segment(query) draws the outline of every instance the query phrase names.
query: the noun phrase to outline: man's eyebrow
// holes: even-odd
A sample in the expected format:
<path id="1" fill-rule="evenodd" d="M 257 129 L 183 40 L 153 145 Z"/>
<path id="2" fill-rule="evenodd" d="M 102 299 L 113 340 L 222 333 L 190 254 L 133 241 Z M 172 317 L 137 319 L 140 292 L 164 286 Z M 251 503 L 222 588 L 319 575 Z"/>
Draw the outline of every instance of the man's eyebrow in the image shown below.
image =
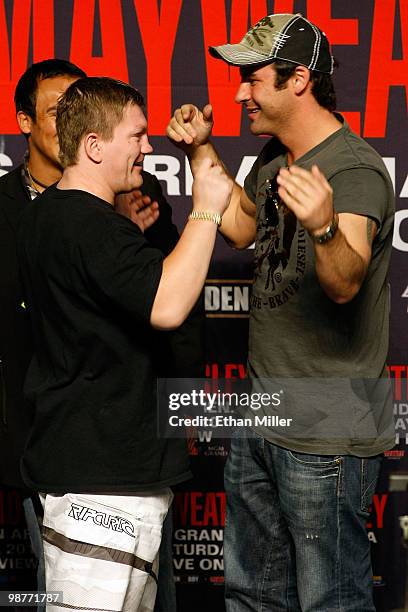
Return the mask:
<path id="1" fill-rule="evenodd" d="M 246 67 L 242 67 L 241 69 L 240 67 L 240 72 L 241 78 L 248 78 L 256 72 L 256 69 Z"/>

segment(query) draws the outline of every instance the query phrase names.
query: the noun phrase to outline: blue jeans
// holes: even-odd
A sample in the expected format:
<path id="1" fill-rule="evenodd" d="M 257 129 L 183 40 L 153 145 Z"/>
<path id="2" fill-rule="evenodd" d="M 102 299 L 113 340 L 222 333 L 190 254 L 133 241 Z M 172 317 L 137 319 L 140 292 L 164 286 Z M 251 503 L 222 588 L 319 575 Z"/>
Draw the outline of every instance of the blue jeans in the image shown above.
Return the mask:
<path id="1" fill-rule="evenodd" d="M 351 456 L 319 456 L 292 452 L 270 443 L 252 432 L 241 432 L 233 438 L 225 472 L 225 485 L 227 496 L 227 515 L 224 552 L 226 589 L 226 608 L 228 612 L 375 612 L 372 597 L 372 575 L 370 549 L 365 524 L 378 477 L 382 457 L 362 458 Z"/>

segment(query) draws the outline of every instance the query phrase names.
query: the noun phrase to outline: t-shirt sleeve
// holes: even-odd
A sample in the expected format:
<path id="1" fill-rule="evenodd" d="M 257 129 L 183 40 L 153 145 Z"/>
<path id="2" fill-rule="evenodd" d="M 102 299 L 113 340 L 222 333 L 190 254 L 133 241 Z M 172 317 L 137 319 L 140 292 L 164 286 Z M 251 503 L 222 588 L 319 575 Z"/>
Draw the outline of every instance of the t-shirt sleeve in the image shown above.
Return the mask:
<path id="1" fill-rule="evenodd" d="M 386 216 L 387 211 L 388 193 L 386 184 L 384 179 L 380 173 L 372 169 L 364 168 L 357 168 L 343 171 L 337 174 L 331 179 L 330 183 L 333 189 L 334 207 L 338 213 L 352 213 L 369 217 L 373 219 L 380 229 Z"/>
<path id="2" fill-rule="evenodd" d="M 256 203 L 257 179 L 258 173 L 261 167 L 261 159 L 259 156 L 254 163 L 250 171 L 246 177 L 244 183 L 244 190 L 248 198 L 254 203 Z"/>
<path id="3" fill-rule="evenodd" d="M 161 277 L 163 256 L 159 250 L 150 246 L 140 230 L 128 220 L 114 213 L 99 227 L 99 234 L 95 236 L 92 245 L 87 232 L 80 244 L 82 266 L 87 278 L 89 291 L 93 294 L 95 301 L 101 306 L 114 307 L 124 311 L 137 319 L 149 322 L 153 304 Z"/>

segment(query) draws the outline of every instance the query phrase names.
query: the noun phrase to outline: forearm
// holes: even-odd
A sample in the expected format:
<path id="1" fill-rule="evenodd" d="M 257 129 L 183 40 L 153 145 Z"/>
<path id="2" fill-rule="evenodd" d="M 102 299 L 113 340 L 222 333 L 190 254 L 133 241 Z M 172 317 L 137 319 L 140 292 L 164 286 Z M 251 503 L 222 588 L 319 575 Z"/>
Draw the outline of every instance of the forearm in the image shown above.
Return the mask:
<path id="1" fill-rule="evenodd" d="M 205 281 L 215 241 L 217 227 L 214 222 L 201 220 L 189 220 L 178 243 L 169 256 L 164 259 L 162 274 L 151 315 L 151 323 L 153 327 L 160 329 L 173 329 L 181 325 L 191 311 L 199 296 Z"/>
<path id="2" fill-rule="evenodd" d="M 351 247 L 340 228 L 338 228 L 332 240 L 322 245 L 315 244 L 316 272 L 321 286 L 330 299 L 339 304 L 346 303 L 353 299 L 358 292 L 365 277 L 367 269 L 367 265 L 362 257 Z"/>
<path id="3" fill-rule="evenodd" d="M 209 140 L 213 124 L 212 107 L 208 103 L 201 112 L 194 104 L 186 104 L 175 110 L 167 128 L 167 136 L 187 154 L 193 175 L 195 179 L 204 160 L 209 159 L 213 165 L 220 169 L 223 176 L 229 180 L 232 185 L 232 192 L 230 196 L 228 208 L 224 212 L 220 231 L 230 244 L 238 248 L 244 248 L 253 242 L 255 235 L 255 206 L 243 194 L 243 190 L 232 178 L 213 145 Z M 211 195 L 215 198 L 216 192 Z"/>
<path id="4" fill-rule="evenodd" d="M 207 143 L 191 148 L 188 155 L 193 176 L 195 175 L 203 159 L 210 158 L 212 162 L 222 168 L 223 172 L 233 181 L 233 189 L 229 205 L 222 218 L 222 223 L 219 230 L 228 243 L 233 247 L 239 249 L 247 248 L 255 240 L 255 221 L 253 215 L 247 213 L 241 206 L 242 188 L 239 184 L 234 181 L 216 150 L 210 141 Z"/>
<path id="5" fill-rule="evenodd" d="M 294 164 L 288 168 L 281 168 L 277 176 L 278 192 L 283 201 L 313 238 L 315 251 L 316 272 L 321 286 L 330 299 L 339 304 L 346 303 L 353 299 L 358 292 L 364 280 L 371 257 L 371 246 L 375 233 L 375 225 L 373 221 L 362 215 L 347 213 L 336 214 L 333 204 L 333 189 L 316 164 L 309 171 Z M 338 202 L 342 199 L 341 193 L 337 193 Z"/>
<path id="6" fill-rule="evenodd" d="M 251 215 L 249 215 L 241 208 L 239 195 L 233 193 L 230 204 L 223 216 L 221 227 L 218 229 L 230 246 L 237 249 L 245 249 L 254 242 L 256 234 L 256 229 L 255 218 Z"/>

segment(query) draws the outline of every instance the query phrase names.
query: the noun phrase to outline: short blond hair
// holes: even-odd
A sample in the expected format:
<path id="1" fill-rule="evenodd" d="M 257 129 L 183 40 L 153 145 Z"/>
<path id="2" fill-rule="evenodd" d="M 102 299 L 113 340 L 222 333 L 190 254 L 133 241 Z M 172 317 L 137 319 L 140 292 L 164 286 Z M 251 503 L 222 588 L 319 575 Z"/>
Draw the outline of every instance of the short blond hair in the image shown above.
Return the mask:
<path id="1" fill-rule="evenodd" d="M 125 108 L 130 104 L 144 108 L 143 96 L 131 86 L 121 81 L 106 77 L 87 77 L 79 79 L 69 86 L 57 104 L 56 125 L 60 151 L 59 156 L 63 167 L 74 165 L 77 161 L 79 145 L 85 135 L 92 132 L 97 133 L 104 141 L 112 140 L 115 127 L 121 122 Z"/>

